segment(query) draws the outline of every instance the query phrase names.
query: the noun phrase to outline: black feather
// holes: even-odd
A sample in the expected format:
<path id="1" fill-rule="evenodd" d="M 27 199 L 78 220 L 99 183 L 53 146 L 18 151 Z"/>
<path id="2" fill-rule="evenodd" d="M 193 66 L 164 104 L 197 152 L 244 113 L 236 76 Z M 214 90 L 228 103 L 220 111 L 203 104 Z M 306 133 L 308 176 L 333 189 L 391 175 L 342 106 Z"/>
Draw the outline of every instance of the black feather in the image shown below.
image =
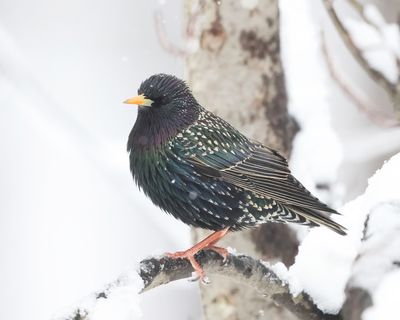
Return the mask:
<path id="1" fill-rule="evenodd" d="M 153 106 L 140 109 L 135 125 L 130 134 L 128 144 L 131 171 L 135 181 L 152 200 L 158 206 L 175 217 L 190 225 L 213 230 L 220 230 L 229 226 L 233 231 L 268 222 L 291 222 L 311 226 L 324 225 L 341 234 L 345 234 L 344 228 L 329 218 L 330 214 L 337 212 L 318 200 L 297 180 L 291 175 L 286 159 L 274 150 L 248 139 L 226 122 L 199 105 L 184 82 L 172 76 L 162 75 L 155 75 L 144 81 L 138 92 L 155 101 Z"/>

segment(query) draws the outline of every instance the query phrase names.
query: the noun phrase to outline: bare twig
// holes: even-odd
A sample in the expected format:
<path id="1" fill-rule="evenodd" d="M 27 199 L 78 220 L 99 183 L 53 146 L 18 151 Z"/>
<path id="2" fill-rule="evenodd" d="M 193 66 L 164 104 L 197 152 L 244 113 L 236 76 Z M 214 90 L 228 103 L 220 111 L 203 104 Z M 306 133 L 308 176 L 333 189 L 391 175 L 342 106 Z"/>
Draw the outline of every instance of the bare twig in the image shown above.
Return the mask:
<path id="1" fill-rule="evenodd" d="M 356 46 L 337 14 L 333 6 L 333 0 L 322 0 L 330 17 L 345 44 L 354 57 L 372 79 L 388 92 L 388 93 L 396 102 L 396 96 L 399 95 L 400 83 L 393 84 L 387 79 L 379 72 L 371 67 L 368 62 L 364 57 L 361 50 Z"/>
<path id="2" fill-rule="evenodd" d="M 182 48 L 172 42 L 167 34 L 164 21 L 165 21 L 164 15 L 162 10 L 163 9 L 159 8 L 154 11 L 154 23 L 157 37 L 163 49 L 167 52 L 173 55 L 179 57 L 184 58 L 192 53 L 190 49 L 186 47 Z M 187 45 L 191 41 L 196 41 L 196 23 L 201 10 L 204 6 L 204 2 L 205 1 L 201 0 L 197 5 L 192 11 L 190 15 L 186 24 L 186 29 L 184 35 L 184 39 Z"/>
<path id="3" fill-rule="evenodd" d="M 297 296 L 293 296 L 290 291 L 287 283 L 282 279 L 270 268 L 260 261 L 244 255 L 229 255 L 224 263 L 221 257 L 213 251 L 202 251 L 196 257 L 203 267 L 206 273 L 210 276 L 219 275 L 227 277 L 253 288 L 263 297 L 271 299 L 277 304 L 293 313 L 300 319 L 315 320 L 337 320 L 341 319 L 341 315 L 335 315 L 325 314 L 317 307 L 306 293 L 301 293 Z M 165 257 L 154 257 L 143 260 L 140 264 L 140 268 L 138 272 L 144 283 L 144 292 L 161 285 L 177 280 L 190 277 L 193 271 L 189 261 L 180 259 L 176 260 Z M 63 320 L 87 320 L 90 316 L 90 310 L 83 308 L 78 308 Z M 95 294 L 96 299 L 107 299 L 112 289 L 118 287 L 118 280 L 108 286 L 102 291 Z"/>
<path id="4" fill-rule="evenodd" d="M 171 42 L 166 32 L 164 20 L 164 18 L 161 10 L 156 10 L 154 14 L 154 21 L 156 32 L 156 34 L 160 43 L 160 44 L 165 51 L 175 56 L 182 57 L 186 57 L 189 53 L 184 48 L 180 48 L 180 47 Z"/>
<path id="5" fill-rule="evenodd" d="M 374 109 L 377 110 L 379 109 L 373 107 L 364 99 L 357 94 L 350 84 L 349 80 L 346 80 L 342 73 L 337 71 L 337 67 L 334 63 L 326 42 L 326 38 L 323 32 L 321 32 L 321 47 L 322 51 L 329 73 L 332 78 L 343 92 L 354 104 L 359 110 L 365 114 L 370 121 L 382 127 L 392 127 L 398 124 L 398 120 L 394 117 L 389 115 L 386 115 L 381 112 L 374 112 Z"/>
<path id="6" fill-rule="evenodd" d="M 363 14 L 364 8 L 364 6 L 356 0 L 349 0 L 349 2 L 360 14 L 364 16 Z"/>

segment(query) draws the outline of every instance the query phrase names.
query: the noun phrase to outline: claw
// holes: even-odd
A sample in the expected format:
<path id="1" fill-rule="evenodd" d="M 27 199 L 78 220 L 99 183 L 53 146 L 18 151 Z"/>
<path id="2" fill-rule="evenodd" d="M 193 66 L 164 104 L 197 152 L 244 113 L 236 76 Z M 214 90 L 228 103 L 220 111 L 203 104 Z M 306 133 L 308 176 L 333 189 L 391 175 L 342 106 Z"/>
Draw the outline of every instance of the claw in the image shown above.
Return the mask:
<path id="1" fill-rule="evenodd" d="M 201 282 L 206 285 L 206 284 L 210 284 L 211 283 L 210 279 L 206 276 L 202 277 L 204 278 L 200 278 Z"/>
<path id="2" fill-rule="evenodd" d="M 227 250 L 223 248 L 213 245 L 227 233 L 229 228 L 225 228 L 225 229 L 215 232 L 202 241 L 197 244 L 191 248 L 185 251 L 181 251 L 173 253 L 166 253 L 166 257 L 167 256 L 172 259 L 187 259 L 191 264 L 194 270 L 197 274 L 202 283 L 210 283 L 209 279 L 205 275 L 204 271 L 200 264 L 196 261 L 195 256 L 200 250 L 207 249 L 213 250 L 219 254 L 223 257 L 223 262 L 226 262 L 228 254 Z"/>
<path id="3" fill-rule="evenodd" d="M 223 257 L 223 262 L 224 264 L 227 260 L 228 255 L 229 253 L 227 249 L 220 247 L 218 247 L 213 245 L 205 248 L 216 252 L 221 256 Z"/>
<path id="4" fill-rule="evenodd" d="M 166 253 L 166 254 L 169 258 L 176 259 L 188 259 L 191 264 L 194 270 L 197 274 L 201 281 L 203 282 L 203 281 L 205 277 L 205 273 L 203 269 L 200 265 L 196 260 L 194 255 L 198 252 L 194 252 L 190 249 L 186 251 L 182 251 L 174 253 Z"/>

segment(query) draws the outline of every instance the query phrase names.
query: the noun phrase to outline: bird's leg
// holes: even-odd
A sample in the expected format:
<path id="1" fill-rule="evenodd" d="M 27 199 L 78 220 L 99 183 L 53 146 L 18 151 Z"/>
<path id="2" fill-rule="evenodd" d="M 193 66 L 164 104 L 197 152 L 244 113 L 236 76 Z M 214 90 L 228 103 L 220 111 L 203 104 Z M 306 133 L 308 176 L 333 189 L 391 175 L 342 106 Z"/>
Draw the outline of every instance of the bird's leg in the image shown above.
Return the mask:
<path id="1" fill-rule="evenodd" d="M 201 280 L 204 280 L 205 274 L 203 269 L 200 265 L 196 260 L 194 256 L 200 251 L 204 249 L 209 249 L 215 251 L 223 257 L 225 262 L 228 253 L 226 249 L 213 245 L 218 242 L 223 236 L 225 236 L 229 229 L 229 227 L 226 228 L 213 233 L 192 247 L 187 250 L 174 253 L 166 253 L 167 256 L 173 259 L 178 259 L 180 258 L 189 260 L 193 268 L 199 276 Z"/>

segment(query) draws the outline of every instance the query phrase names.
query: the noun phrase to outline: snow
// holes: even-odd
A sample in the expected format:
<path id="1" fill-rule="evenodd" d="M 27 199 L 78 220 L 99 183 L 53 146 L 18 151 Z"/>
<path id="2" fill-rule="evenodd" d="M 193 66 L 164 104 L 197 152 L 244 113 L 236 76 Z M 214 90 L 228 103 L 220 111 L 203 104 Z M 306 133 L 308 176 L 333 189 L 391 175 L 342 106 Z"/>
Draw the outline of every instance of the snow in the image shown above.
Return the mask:
<path id="1" fill-rule="evenodd" d="M 281 262 L 277 262 L 277 263 L 271 265 L 267 262 L 263 262 L 264 264 L 277 274 L 278 277 L 287 283 L 289 283 L 289 276 L 287 267 Z"/>
<path id="2" fill-rule="evenodd" d="M 348 123 L 349 132 L 342 132 L 352 106 L 348 105 L 341 110 L 338 106 L 338 94 L 332 90 L 333 85 L 326 68 L 321 51 L 321 34 L 309 1 L 295 1 L 284 0 L 280 2 L 281 16 L 281 32 L 283 60 L 286 72 L 289 97 L 289 109 L 299 122 L 302 130 L 296 138 L 290 163 L 292 171 L 305 185 L 315 193 L 315 183 L 322 182 L 332 186 L 327 200 L 336 205 L 340 202 L 346 187 L 337 184 L 339 167 L 351 163 L 359 164 L 398 151 L 398 138 L 389 138 L 389 134 L 398 135 L 398 130 L 376 129 L 367 121 L 364 130 L 356 125 L 360 120 L 352 118 Z M 347 237 L 340 236 L 322 227 L 313 229 L 306 235 L 302 241 L 295 264 L 286 272 L 284 265 L 274 265 L 275 272 L 287 282 L 293 295 L 305 290 L 321 309 L 330 313 L 338 313 L 345 299 L 344 289 L 353 271 L 353 262 L 360 251 L 365 219 L 371 209 L 381 202 L 388 202 L 400 199 L 399 190 L 400 154 L 393 158 L 369 180 L 369 185 L 364 194 L 339 209 L 343 216 L 332 217 L 349 229 Z M 346 25 L 356 30 L 358 35 L 354 39 L 361 48 L 367 50 L 375 49 L 382 46 L 382 33 L 371 26 L 354 21 L 346 21 Z M 350 176 L 360 171 L 360 165 L 346 174 Z M 332 117 L 336 117 L 340 127 L 333 128 Z M 364 178 L 359 175 L 357 184 Z M 340 137 L 334 133 L 339 129 Z M 396 41 L 387 41 L 392 45 Z"/>
<path id="3" fill-rule="evenodd" d="M 275 272 L 276 275 L 285 283 L 289 285 L 289 289 L 291 294 L 296 297 L 303 289 L 300 284 L 296 277 L 293 276 L 282 262 L 278 262 L 274 264 L 270 265 L 270 264 L 266 262 L 262 262 L 268 267 L 272 269 L 271 270 Z"/>
<path id="4" fill-rule="evenodd" d="M 369 217 L 367 233 L 359 251 L 359 256 L 353 267 L 353 275 L 350 281 L 352 286 L 362 288 L 371 293 L 375 291 L 386 274 L 394 268 L 393 261 L 400 261 L 400 201 L 396 202 L 387 202 L 381 203 L 372 208 Z M 377 252 L 379 252 L 379 259 L 377 259 Z"/>
<path id="5" fill-rule="evenodd" d="M 352 39 L 355 45 L 361 50 L 367 50 L 367 49 L 380 46 L 382 42 L 382 38 L 380 32 L 373 26 L 369 24 L 353 19 L 346 19 L 343 23 L 352 36 Z"/>
<path id="6" fill-rule="evenodd" d="M 389 24 L 382 29 L 382 34 L 389 49 L 391 49 L 398 59 L 400 59 L 400 29 L 399 25 L 393 24 Z"/>
<path id="7" fill-rule="evenodd" d="M 321 41 L 319 27 L 313 19 L 309 1 L 296 1 L 285 0 L 280 1 L 282 50 L 283 61 L 287 78 L 287 84 L 289 100 L 289 110 L 299 123 L 301 130 L 296 136 L 290 160 L 290 166 L 296 177 L 310 190 L 314 192 L 316 183 L 321 183 L 334 186 L 337 178 L 337 171 L 343 156 L 342 147 L 339 140 L 332 127 L 331 122 L 330 107 L 328 99 L 329 76 L 326 70 L 321 52 Z M 330 197 L 331 202 L 335 202 L 335 197 Z M 321 199 L 328 201 L 322 195 Z M 334 189 L 333 193 L 339 191 Z"/>
<path id="8" fill-rule="evenodd" d="M 384 48 L 379 47 L 374 49 L 367 50 L 363 55 L 368 62 L 371 68 L 380 71 L 384 76 L 387 79 L 394 84 L 398 82 L 399 73 L 397 69 L 397 63 L 396 59 L 393 54 L 393 53 Z"/>
<path id="9" fill-rule="evenodd" d="M 368 3 L 364 5 L 363 9 L 363 13 L 365 17 L 369 22 L 378 27 L 384 27 L 386 23 L 385 20 L 379 10 L 375 5 Z"/>
<path id="10" fill-rule="evenodd" d="M 110 297 L 106 299 L 102 298 L 99 299 L 93 312 L 93 315 L 88 319 L 93 320 L 106 320 L 110 319 L 121 320 L 133 320 L 142 318 L 142 314 L 138 302 L 138 294 L 134 289 L 130 288 L 118 288 L 111 293 Z"/>
<path id="11" fill-rule="evenodd" d="M 130 178 L 125 149 L 126 137 L 136 116 L 135 110 L 120 106 L 120 101 L 130 96 L 145 77 L 156 72 L 181 74 L 182 62 L 161 50 L 153 28 L 154 1 L 140 3 L 124 0 L 114 2 L 80 1 L 57 2 L 41 0 L 30 3 L 22 0 L 2 1 L 0 13 L 0 139 L 2 146 L 0 189 L 2 193 L 0 221 L 0 279 L 2 283 L 0 319 L 48 319 L 56 310 L 101 287 L 104 282 L 117 276 L 122 268 L 150 254 L 181 249 L 190 243 L 188 228 L 158 210 L 134 186 Z M 281 5 L 283 51 L 291 109 L 304 129 L 296 140 L 292 168 L 298 178 L 312 189 L 316 182 L 334 183 L 343 157 L 361 160 L 383 157 L 398 148 L 399 136 L 378 136 L 377 131 L 358 131 L 354 118 L 350 118 L 351 106 L 345 104 L 345 111 L 340 110 L 342 100 L 337 100 L 337 94 L 329 101 L 331 86 L 321 57 L 319 27 L 310 11 L 309 0 L 282 0 Z M 350 263 L 359 248 L 365 212 L 382 201 L 395 201 L 398 197 L 398 184 L 388 185 L 390 175 L 376 174 L 372 180 L 366 194 L 343 208 L 344 217 L 337 218 L 350 229 L 346 238 L 336 236 L 323 228 L 312 230 L 301 247 L 295 266 L 288 271 L 280 264 L 271 267 L 288 282 L 293 293 L 305 288 L 327 310 L 337 310 L 342 300 L 344 283 L 352 271 Z M 145 319 L 182 318 L 201 319 L 197 285 L 183 281 L 151 291 L 142 296 L 141 308 Z M 128 285 L 111 293 L 108 301 L 101 299 L 96 307 L 93 297 L 87 301 L 87 307 L 92 308 L 99 319 L 118 309 L 122 319 L 139 317 L 137 289 Z M 364 314 L 372 319 L 390 318 L 376 315 L 386 308 L 392 310 L 398 275 L 391 271 L 374 293 L 375 306 Z M 366 7 L 368 18 L 381 27 L 379 41 L 395 55 L 400 56 L 399 28 L 393 24 L 381 24 L 373 9 Z M 168 34 L 180 38 L 179 17 L 180 2 L 160 1 L 168 24 L 173 22 Z M 340 123 L 350 119 L 351 134 L 340 141 L 332 126 L 332 115 L 343 114 Z M 192 36 L 187 44 L 194 52 L 199 45 L 198 38 Z M 370 41 L 374 31 L 367 28 L 365 35 L 356 41 Z M 249 10 L 258 4 L 257 0 L 242 0 Z M 354 142 L 344 155 L 342 148 L 343 140 Z M 138 11 L 142 19 L 131 19 Z M 367 51 L 375 44 L 365 45 Z M 360 86 L 366 93 L 371 89 Z"/>
<path id="12" fill-rule="evenodd" d="M 398 309 L 400 302 L 400 295 L 397 293 L 400 287 L 400 271 L 398 268 L 397 270 L 390 272 L 384 279 L 378 288 L 373 293 L 372 300 L 373 298 L 373 306 L 365 310 L 362 316 L 362 320 L 390 319 L 393 319 L 393 315 L 398 314 Z"/>
<path id="13" fill-rule="evenodd" d="M 140 300 L 139 293 L 143 288 L 144 284 L 137 272 L 131 272 L 121 277 L 118 287 L 109 289 L 110 293 L 107 298 L 108 299 L 102 298 L 98 299 L 96 304 L 89 319 L 92 320 L 107 320 L 111 319 L 118 320 L 134 320 L 142 318 L 142 313 L 139 302 Z"/>
<path id="14" fill-rule="evenodd" d="M 105 294 L 108 298 L 100 297 L 96 299 L 97 293 L 81 301 L 77 304 L 60 312 L 59 310 L 52 318 L 54 320 L 60 320 L 69 319 L 78 309 L 81 315 L 86 315 L 89 320 L 106 320 L 110 319 L 119 320 L 131 320 L 142 319 L 143 314 L 140 305 L 141 296 L 139 294 L 143 288 L 144 284 L 137 271 L 136 269 L 129 269 L 124 273 L 112 284 L 105 289 L 102 293 Z"/>
<path id="15" fill-rule="evenodd" d="M 344 290 L 348 277 L 349 279 L 351 266 L 354 258 L 357 254 L 357 241 L 361 238 L 363 221 L 362 217 L 353 217 L 353 222 L 356 228 L 352 227 L 349 231 L 346 237 L 340 236 L 324 228 L 313 229 L 305 238 L 300 246 L 298 255 L 293 266 L 289 270 L 291 275 L 299 281 L 299 288 L 301 288 L 310 295 L 319 308 L 330 313 L 336 313 L 341 307 L 345 297 Z M 357 204 L 347 205 L 348 210 L 356 210 Z M 344 224 L 348 228 L 348 224 L 343 221 L 338 221 Z M 345 215 L 346 211 L 342 210 Z"/>
<path id="16" fill-rule="evenodd" d="M 0 251 L 2 259 L 0 266 L 1 299 L 0 319 L 48 319 L 59 310 L 97 290 L 120 274 L 121 270 L 149 255 L 178 250 L 190 245 L 189 227 L 158 210 L 135 186 L 130 175 L 126 145 L 127 137 L 136 117 L 136 110 L 123 105 L 122 101 L 135 93 L 142 80 L 152 73 L 163 72 L 181 75 L 182 63 L 162 50 L 154 32 L 153 17 L 156 1 L 137 2 L 118 0 L 112 3 L 105 1 L 76 1 L 56 2 L 48 0 L 38 0 L 35 4 L 21 0 L 7 0 L 0 3 L 0 143 L 2 147 L 0 173 L 0 190 L 2 195 L 0 218 Z M 197 284 L 179 282 L 165 292 L 161 289 L 142 296 L 141 308 L 145 319 L 168 317 L 199 319 L 201 313 Z M 180 35 L 179 20 L 181 5 L 169 0 L 165 9 L 171 19 L 171 35 Z M 141 19 L 131 19 L 135 12 L 140 12 Z M 153 300 L 159 301 L 159 308 L 154 308 Z M 138 50 L 138 43 L 146 45 Z"/>
<path id="17" fill-rule="evenodd" d="M 289 274 L 299 282 L 299 287 L 309 294 L 318 306 L 324 311 L 330 313 L 336 313 L 340 310 L 345 298 L 344 290 L 351 273 L 356 271 L 352 270 L 353 263 L 360 250 L 362 244 L 361 240 L 363 232 L 365 220 L 368 214 L 378 205 L 400 201 L 400 153 L 391 158 L 369 181 L 368 187 L 365 193 L 347 204 L 339 211 L 344 215 L 335 219 L 348 228 L 348 235 L 343 237 L 323 228 L 312 229 L 302 242 L 294 264 L 289 270 Z M 378 232 L 389 225 L 393 233 L 393 212 L 386 210 L 384 214 L 379 215 L 379 220 L 382 224 L 371 221 L 374 228 L 370 232 Z M 398 254 L 399 243 L 395 241 L 394 245 L 388 244 L 387 250 L 391 253 L 381 252 L 389 260 L 393 258 L 390 254 Z M 363 282 L 370 277 L 362 276 Z M 375 219 L 373 214 L 370 219 Z"/>
<path id="18" fill-rule="evenodd" d="M 400 29 L 398 25 L 393 23 L 386 23 L 378 9 L 373 4 L 369 4 L 364 7 L 364 14 L 367 21 L 361 21 L 353 19 L 348 19 L 343 22 L 356 46 L 361 50 L 364 57 L 368 62 L 372 68 L 382 73 L 384 77 L 392 83 L 395 84 L 399 81 L 400 73 L 397 61 L 400 56 Z"/>

